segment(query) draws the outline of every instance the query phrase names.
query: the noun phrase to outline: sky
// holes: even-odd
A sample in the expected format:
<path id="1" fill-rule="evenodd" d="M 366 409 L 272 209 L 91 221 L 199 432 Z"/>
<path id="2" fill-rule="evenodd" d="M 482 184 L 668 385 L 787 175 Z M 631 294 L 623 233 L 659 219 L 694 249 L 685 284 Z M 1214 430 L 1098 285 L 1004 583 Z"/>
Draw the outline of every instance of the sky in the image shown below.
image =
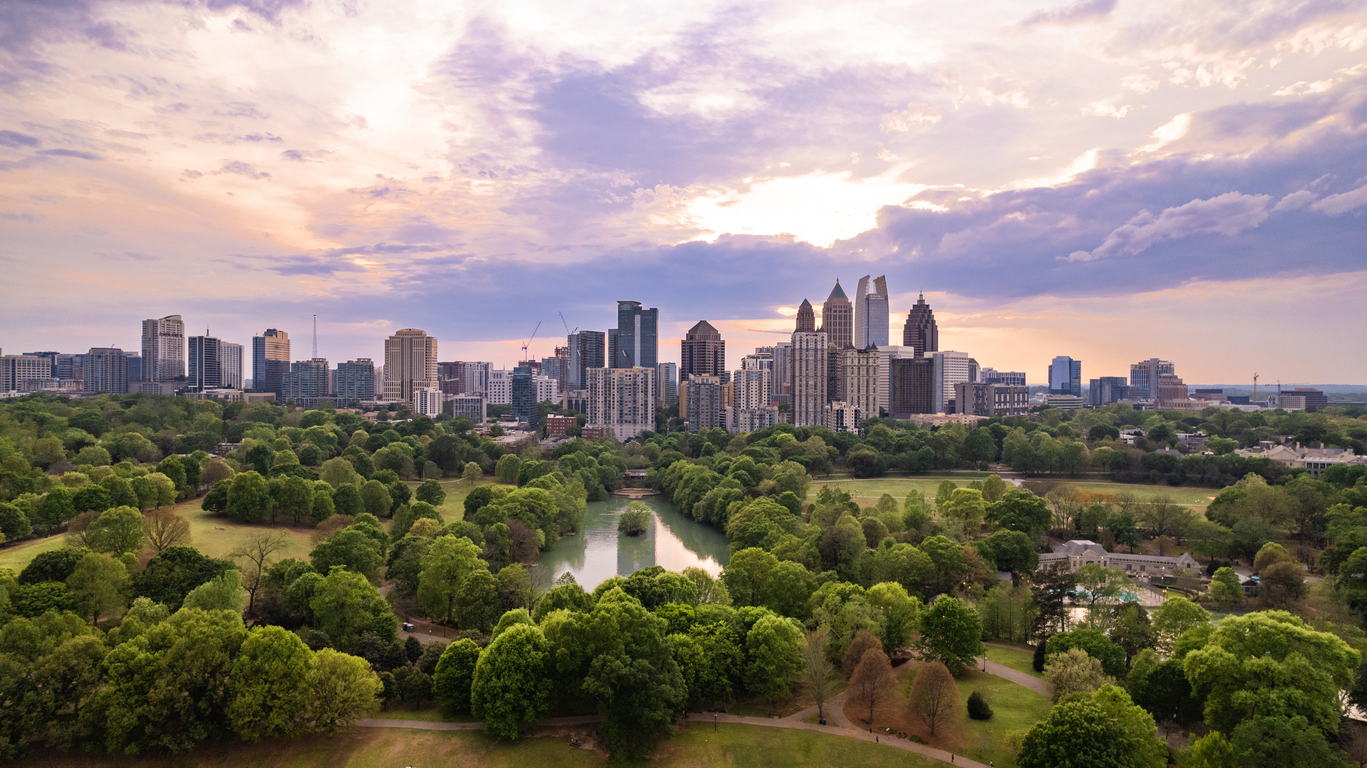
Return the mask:
<path id="1" fill-rule="evenodd" d="M 139 350 L 141 319 L 180 313 L 189 329 L 244 344 L 269 326 L 291 333 L 295 359 L 308 358 L 312 315 L 318 316 L 320 356 L 382 359 L 383 339 L 398 328 L 422 328 L 439 339 L 440 358 L 514 364 L 535 328 L 530 355 L 548 357 L 570 328 L 609 329 L 618 298 L 660 308 L 661 360 L 678 360 L 678 338 L 701 318 L 722 331 L 731 367 L 756 346 L 781 341 L 804 297 L 819 306 L 839 278 L 850 294 L 861 275 L 888 276 L 892 341 L 922 291 L 939 319 L 941 345 L 1041 384 L 1055 354 L 1082 359 L 1082 378 L 1127 374 L 1129 362 L 1162 356 L 1189 382 L 1367 383 L 1367 33 L 1367 1 L 1246 2 L 1095 0 L 1075 2 L 438 2 L 343 0 L 7 0 L 0 4 L 0 342 L 4 354 L 110 345 Z"/>

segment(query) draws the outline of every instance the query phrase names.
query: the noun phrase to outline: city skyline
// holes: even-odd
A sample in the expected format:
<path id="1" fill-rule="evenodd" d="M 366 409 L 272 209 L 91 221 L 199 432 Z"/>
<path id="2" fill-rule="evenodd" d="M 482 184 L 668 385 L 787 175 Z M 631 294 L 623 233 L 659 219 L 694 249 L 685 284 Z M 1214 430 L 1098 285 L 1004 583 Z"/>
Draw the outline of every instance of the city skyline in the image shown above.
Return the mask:
<path id="1" fill-rule="evenodd" d="M 607 19 L 568 6 L 335 8 L 299 3 L 189 5 L 94 0 L 67 14 L 28 6 L 7 30 L 0 73 L 11 85 L 0 99 L 0 267 L 21 290 L 0 311 L 0 346 L 6 353 L 36 349 L 140 348 L 137 323 L 175 314 L 236 344 L 275 326 L 302 338 L 318 314 L 322 357 L 381 359 L 383 337 L 413 326 L 443 340 L 443 357 L 513 363 L 539 321 L 529 354 L 546 358 L 562 340 L 558 311 L 573 328 L 614 328 L 612 301 L 625 294 L 660 310 L 660 361 L 676 361 L 683 332 L 705 318 L 729 341 L 727 366 L 773 338 L 746 329 L 784 330 L 804 296 L 820 304 L 836 277 L 851 290 L 864 274 L 888 276 L 890 339 L 920 292 L 936 307 L 944 349 L 970 349 L 981 362 L 1043 382 L 1047 361 L 1062 353 L 1087 361 L 1088 373 L 1121 375 L 1130 361 L 1156 355 L 1179 362 L 1191 381 L 1367 382 L 1367 365 L 1304 325 L 1367 325 L 1367 262 L 1362 252 L 1367 196 L 1367 133 L 1358 128 L 1367 86 L 1360 15 L 1354 7 L 1264 4 L 1252 9 L 1183 3 L 1051 2 L 922 7 L 691 6 Z"/>

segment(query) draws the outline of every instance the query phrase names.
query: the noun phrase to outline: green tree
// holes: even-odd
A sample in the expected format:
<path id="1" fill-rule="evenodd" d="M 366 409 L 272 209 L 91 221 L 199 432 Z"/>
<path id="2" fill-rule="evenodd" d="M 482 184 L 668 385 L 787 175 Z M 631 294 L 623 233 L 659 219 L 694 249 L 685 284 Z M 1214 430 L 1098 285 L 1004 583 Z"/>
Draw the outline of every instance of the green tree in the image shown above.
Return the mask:
<path id="1" fill-rule="evenodd" d="M 415 494 L 417 500 L 425 502 L 435 506 L 440 506 L 446 500 L 446 492 L 438 481 L 429 479 L 424 481 L 418 488 Z"/>
<path id="2" fill-rule="evenodd" d="M 292 736 L 298 731 L 307 702 L 304 698 L 313 654 L 296 634 L 277 626 L 256 626 L 251 629 L 233 663 L 231 674 L 227 681 L 229 696 L 226 712 L 229 725 L 238 736 L 249 741 L 257 741 L 264 737 Z"/>
<path id="3" fill-rule="evenodd" d="M 1114 686 L 1105 686 L 1088 698 L 1069 701 L 1056 706 L 1045 720 L 1035 725 L 1026 735 L 1017 758 L 1019 768 L 1092 768 L 1096 766 L 1113 766 L 1117 768 L 1163 768 L 1167 763 L 1167 747 L 1156 737 L 1156 727 L 1147 712 L 1133 704 L 1126 692 Z"/>
<path id="4" fill-rule="evenodd" d="M 207 557 L 191 547 L 178 545 L 170 547 L 151 559 L 143 569 L 134 577 L 134 592 L 136 596 L 149 597 L 152 601 L 166 605 L 173 612 L 180 608 L 187 594 L 195 588 L 234 567 L 232 563 Z"/>
<path id="5" fill-rule="evenodd" d="M 497 638 L 479 655 L 474 671 L 471 693 L 472 713 L 482 720 L 486 730 L 498 736 L 515 739 L 532 727 L 546 712 L 549 702 L 549 688 L 546 684 L 546 667 L 550 646 L 539 627 L 522 624 L 512 627 Z"/>
<path id="6" fill-rule="evenodd" d="M 648 529 L 651 518 L 651 513 L 649 509 L 644 503 L 633 500 L 621 514 L 619 518 L 618 531 L 629 536 L 639 536 L 645 534 Z"/>
<path id="7" fill-rule="evenodd" d="M 211 580 L 193 589 L 186 595 L 183 606 L 185 608 L 209 611 L 227 611 L 239 616 L 242 614 L 243 592 L 239 570 L 228 570 Z"/>
<path id="8" fill-rule="evenodd" d="M 1157 649 L 1170 656 L 1179 637 L 1189 630 L 1210 624 L 1210 616 L 1206 609 L 1181 596 L 1169 597 L 1153 614 L 1152 625 L 1157 637 Z"/>
<path id="9" fill-rule="evenodd" d="M 1021 532 L 1034 536 L 1042 535 L 1049 527 L 1054 517 L 1045 500 L 1027 490 L 1006 490 L 999 500 L 988 506 L 987 519 L 1007 529 Z"/>
<path id="10" fill-rule="evenodd" d="M 326 648 L 317 652 L 305 679 L 305 697 L 307 704 L 304 713 L 304 724 L 311 730 L 334 732 L 348 727 L 358 719 L 377 710 L 382 686 L 377 675 L 363 659 Z"/>
<path id="11" fill-rule="evenodd" d="M 336 457 L 324 461 L 319 471 L 319 479 L 334 488 L 339 489 L 345 485 L 358 486 L 362 479 L 350 461 L 343 457 Z"/>
<path id="12" fill-rule="evenodd" d="M 1114 680 L 1105 674 L 1101 661 L 1089 655 L 1080 648 L 1071 648 L 1064 651 L 1048 655 L 1043 677 L 1054 687 L 1054 700 L 1057 701 L 1070 694 L 1089 694 Z"/>
<path id="13" fill-rule="evenodd" d="M 393 500 L 388 488 L 377 480 L 369 480 L 360 488 L 360 498 L 362 505 L 361 511 L 379 517 L 388 517 L 391 510 Z"/>
<path id="14" fill-rule="evenodd" d="M 464 467 L 462 473 L 462 480 L 473 486 L 476 483 L 482 478 L 483 474 L 478 464 L 474 462 L 467 462 Z"/>
<path id="15" fill-rule="evenodd" d="M 920 613 L 921 636 L 912 644 L 921 658 L 939 661 L 954 675 L 962 674 L 965 668 L 974 664 L 974 657 L 986 652 L 981 640 L 982 624 L 979 613 L 957 598 L 942 596 Z"/>
<path id="16" fill-rule="evenodd" d="M 364 512 L 364 503 L 356 486 L 348 484 L 337 487 L 333 495 L 334 512 L 339 515 L 346 515 L 354 517 Z"/>
<path id="17" fill-rule="evenodd" d="M 325 573 L 334 566 L 342 566 L 373 581 L 378 581 L 380 570 L 385 563 L 383 546 L 360 529 L 353 526 L 340 531 L 317 545 L 309 555 L 315 570 L 321 573 Z"/>
<path id="18" fill-rule="evenodd" d="M 461 585 L 470 574 L 478 570 L 488 571 L 488 563 L 480 558 L 481 549 L 465 537 L 443 536 L 434 540 L 427 554 L 422 558 L 417 597 L 420 605 L 427 614 L 439 620 L 450 622 L 455 619 L 457 603 Z"/>
<path id="19" fill-rule="evenodd" d="M 773 704 L 786 699 L 791 695 L 791 685 L 802 670 L 803 657 L 801 652 L 805 642 L 805 635 L 794 620 L 773 616 L 766 616 L 755 623 L 746 637 L 746 652 L 745 685 L 752 692 Z"/>
<path id="20" fill-rule="evenodd" d="M 81 558 L 65 583 L 92 623 L 97 623 L 101 615 L 117 613 L 127 605 L 130 586 L 130 577 L 126 567 L 120 562 L 104 554 L 88 553 Z"/>
<path id="21" fill-rule="evenodd" d="M 515 454 L 507 454 L 500 458 L 497 463 L 495 469 L 495 476 L 498 482 L 503 484 L 516 485 L 522 462 Z"/>
<path id="22" fill-rule="evenodd" d="M 272 501 L 268 481 L 256 471 L 247 471 L 233 476 L 228 486 L 226 513 L 228 517 L 244 522 L 258 523 L 267 520 L 270 513 Z"/>
<path id="23" fill-rule="evenodd" d="M 1242 602 L 1244 598 L 1243 590 L 1236 572 L 1230 567 L 1218 568 L 1212 578 L 1209 589 L 1210 595 L 1222 609 L 1227 610 Z"/>
<path id="24" fill-rule="evenodd" d="M 939 507 L 942 515 L 962 522 L 966 533 L 973 536 L 979 530 L 987 510 L 987 505 L 980 490 L 965 488 L 955 488 L 944 505 Z"/>
<path id="25" fill-rule="evenodd" d="M 100 552 L 107 552 L 116 556 L 128 552 L 136 553 L 141 550 L 147 540 L 148 530 L 144 515 L 138 510 L 126 505 L 103 511 L 87 528 L 86 537 L 93 549 Z"/>
<path id="26" fill-rule="evenodd" d="M 1124 649 L 1096 630 L 1084 628 L 1056 634 L 1049 638 L 1046 649 L 1047 657 L 1059 654 L 1075 648 L 1080 649 L 1100 662 L 1106 674 L 1119 679 L 1124 677 L 1126 669 L 1126 655 Z"/>
<path id="27" fill-rule="evenodd" d="M 457 590 L 455 604 L 455 615 L 458 626 L 463 629 L 488 632 L 503 612 L 500 599 L 497 579 L 486 569 L 476 569 L 468 574 L 460 583 Z"/>
<path id="28" fill-rule="evenodd" d="M 885 618 L 884 633 L 880 638 L 883 648 L 888 649 L 895 653 L 899 649 L 907 646 L 913 633 L 917 631 L 922 607 L 918 599 L 909 595 L 900 583 L 885 583 L 874 584 L 866 593 L 866 598 L 870 604 L 882 611 Z"/>
<path id="29" fill-rule="evenodd" d="M 475 670 L 480 654 L 480 648 L 471 639 L 463 638 L 448 645 L 442 653 L 432 678 L 433 692 L 438 702 L 446 711 L 456 713 L 468 713 L 471 708 L 471 696 Z"/>
<path id="30" fill-rule="evenodd" d="M 270 482 L 273 505 L 271 515 L 272 522 L 283 520 L 294 526 L 308 525 L 312 523 L 313 483 L 300 477 L 275 477 Z"/>
<path id="31" fill-rule="evenodd" d="M 360 575 L 339 566 L 333 566 L 316 589 L 309 603 L 318 627 L 327 634 L 336 647 L 345 650 L 352 648 L 358 636 L 363 632 L 369 632 L 386 641 L 394 637 L 398 625 L 393 613 L 377 588 Z"/>

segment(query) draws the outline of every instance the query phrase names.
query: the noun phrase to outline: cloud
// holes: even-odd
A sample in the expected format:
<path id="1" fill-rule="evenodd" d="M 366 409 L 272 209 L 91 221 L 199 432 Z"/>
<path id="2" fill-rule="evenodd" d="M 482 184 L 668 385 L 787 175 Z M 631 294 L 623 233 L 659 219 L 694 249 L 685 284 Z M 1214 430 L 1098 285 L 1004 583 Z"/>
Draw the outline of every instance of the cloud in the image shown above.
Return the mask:
<path id="1" fill-rule="evenodd" d="M 216 174 L 221 173 L 242 175 L 252 179 L 267 179 L 271 177 L 270 173 L 263 171 L 256 171 L 250 164 L 240 161 L 229 161 L 223 165 L 219 171 L 212 172 Z"/>
<path id="2" fill-rule="evenodd" d="M 938 123 L 942 117 L 941 110 L 933 105 L 910 103 L 905 110 L 890 113 L 883 116 L 882 121 L 883 130 L 902 132 L 906 132 L 915 126 L 928 123 Z"/>
<path id="3" fill-rule="evenodd" d="M 1367 184 L 1345 193 L 1330 195 L 1315 203 L 1311 206 L 1312 210 L 1335 215 L 1339 215 L 1367 204 Z"/>
<path id="4" fill-rule="evenodd" d="M 1086 262 L 1114 256 L 1135 255 L 1166 239 L 1177 239 L 1199 234 L 1218 234 L 1233 236 L 1247 229 L 1256 227 L 1268 217 L 1267 206 L 1272 197 L 1265 195 L 1245 195 L 1238 192 L 1230 192 L 1207 200 L 1197 199 L 1178 207 L 1165 209 L 1157 216 L 1146 210 L 1142 211 L 1121 227 L 1113 231 L 1100 246 L 1090 251 L 1076 251 L 1068 256 L 1059 258 L 1071 262 Z"/>
<path id="5" fill-rule="evenodd" d="M 100 161 L 105 158 L 95 153 L 76 150 L 64 149 L 49 149 L 47 150 L 40 150 L 37 154 L 50 156 L 67 157 L 75 158 L 93 161 Z"/>
<path id="6" fill-rule="evenodd" d="M 0 145 L 14 147 L 30 147 L 35 148 L 41 145 L 41 141 L 36 137 L 9 130 L 0 130 Z"/>
<path id="7" fill-rule="evenodd" d="M 1040 24 L 1068 25 L 1100 21 L 1111 14 L 1116 5 L 1116 0 L 1080 0 L 1069 6 L 1047 11 L 1041 11 L 1031 15 L 1021 22 L 1022 28 Z"/>
<path id="8" fill-rule="evenodd" d="M 210 133 L 193 136 L 195 141 L 209 142 L 227 144 L 273 142 L 280 142 L 284 140 L 280 137 L 269 133 L 255 133 L 243 135 Z"/>
<path id="9" fill-rule="evenodd" d="M 1273 208 L 1274 211 L 1283 211 L 1296 210 L 1302 208 L 1316 200 L 1316 194 L 1307 190 L 1301 190 L 1287 195 L 1280 200 Z"/>

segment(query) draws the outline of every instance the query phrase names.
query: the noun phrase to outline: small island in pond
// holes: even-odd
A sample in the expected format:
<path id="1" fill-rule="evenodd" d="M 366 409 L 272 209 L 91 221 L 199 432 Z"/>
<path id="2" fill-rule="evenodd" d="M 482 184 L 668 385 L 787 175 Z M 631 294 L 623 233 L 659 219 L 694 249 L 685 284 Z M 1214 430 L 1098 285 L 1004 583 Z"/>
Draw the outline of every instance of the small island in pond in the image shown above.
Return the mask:
<path id="1" fill-rule="evenodd" d="M 619 519 L 618 529 L 620 533 L 630 536 L 639 536 L 646 534 L 651 518 L 651 512 L 648 506 L 638 501 L 632 501 Z"/>

